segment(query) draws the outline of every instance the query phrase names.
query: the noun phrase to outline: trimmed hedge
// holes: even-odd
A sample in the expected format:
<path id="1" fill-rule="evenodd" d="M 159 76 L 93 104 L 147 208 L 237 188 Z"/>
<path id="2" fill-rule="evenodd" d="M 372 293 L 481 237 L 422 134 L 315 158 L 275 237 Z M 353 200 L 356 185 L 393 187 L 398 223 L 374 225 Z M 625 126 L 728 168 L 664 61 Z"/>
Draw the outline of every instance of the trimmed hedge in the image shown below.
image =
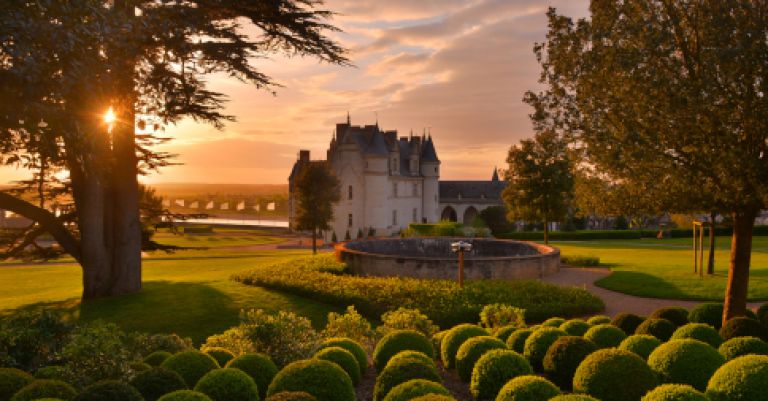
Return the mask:
<path id="1" fill-rule="evenodd" d="M 214 358 L 220 366 L 224 366 L 230 361 L 235 358 L 235 355 L 227 349 L 219 347 L 210 347 L 206 348 L 204 352 Z"/>
<path id="2" fill-rule="evenodd" d="M 578 231 L 553 231 L 549 232 L 549 240 L 553 241 L 564 240 L 590 240 L 613 239 L 640 239 L 642 233 L 637 230 L 580 230 Z M 535 232 L 515 232 L 503 233 L 496 236 L 499 238 L 532 241 L 543 241 L 543 232 Z"/>
<path id="3" fill-rule="evenodd" d="M 196 384 L 198 380 L 211 370 L 219 368 L 219 366 L 215 359 L 209 355 L 196 350 L 190 350 L 175 354 L 165 360 L 160 366 L 166 369 L 174 371 L 182 377 L 189 388 L 193 388 Z"/>
<path id="4" fill-rule="evenodd" d="M 476 363 L 484 353 L 494 349 L 507 349 L 506 344 L 497 338 L 490 336 L 477 336 L 469 339 L 462 344 L 457 353 L 456 360 L 456 368 L 461 380 L 467 383 L 470 382 L 473 370 Z"/>
<path id="5" fill-rule="evenodd" d="M 503 386 L 498 395 L 495 401 L 546 401 L 560 394 L 560 390 L 553 383 L 546 379 L 538 376 L 529 375 L 525 376 L 520 376 L 513 379 Z"/>
<path id="6" fill-rule="evenodd" d="M 572 336 L 583 336 L 592 326 L 583 320 L 579 319 L 572 319 L 563 323 L 559 328 L 567 333 Z"/>
<path id="7" fill-rule="evenodd" d="M 316 353 L 314 357 L 332 362 L 340 366 L 350 377 L 354 385 L 360 382 L 361 374 L 358 363 L 353 354 L 346 350 L 340 347 L 328 347 L 322 349 Z"/>
<path id="8" fill-rule="evenodd" d="M 502 387 L 510 380 L 519 376 L 530 375 L 534 372 L 528 361 L 521 355 L 515 351 L 504 349 L 497 349 L 486 352 L 477 362 L 473 370 L 470 385 L 470 390 L 475 400 L 495 399 Z"/>
<path id="9" fill-rule="evenodd" d="M 559 317 L 553 317 L 548 319 L 541 323 L 541 326 L 559 328 L 562 324 L 566 322 L 566 319 Z"/>
<path id="10" fill-rule="evenodd" d="M 239 356 L 229 362 L 225 367 L 240 369 L 251 377 L 256 384 L 261 398 L 266 398 L 267 389 L 269 385 L 278 372 L 278 368 L 270 358 L 264 354 L 254 353 L 247 353 Z"/>
<path id="11" fill-rule="evenodd" d="M 629 351 L 634 353 L 642 358 L 642 359 L 647 360 L 650 354 L 663 343 L 661 341 L 652 335 L 637 334 L 627 337 L 618 347 L 618 349 Z"/>
<path id="12" fill-rule="evenodd" d="M 722 343 L 718 350 L 727 360 L 731 360 L 741 356 L 752 354 L 759 355 L 768 355 L 768 343 L 765 342 L 756 337 L 736 337 Z"/>
<path id="13" fill-rule="evenodd" d="M 373 353 L 373 360 L 376 368 L 379 372 L 385 367 L 390 358 L 401 351 L 410 350 L 419 351 L 432 358 L 434 357 L 434 351 L 431 341 L 420 332 L 413 330 L 397 330 L 391 332 L 383 337 L 377 344 Z"/>
<path id="14" fill-rule="evenodd" d="M 669 320 L 658 318 L 649 318 L 639 325 L 634 334 L 644 334 L 651 335 L 662 341 L 668 341 L 676 330 L 677 326 Z"/>
<path id="15" fill-rule="evenodd" d="M 707 324 L 718 330 L 722 327 L 722 318 L 724 310 L 724 304 L 709 302 L 700 304 L 693 308 L 689 313 L 688 318 L 690 322 Z"/>
<path id="16" fill-rule="evenodd" d="M 11 399 L 11 401 L 33 401 L 42 398 L 58 398 L 67 401 L 72 400 L 77 394 L 76 390 L 71 385 L 59 380 L 39 379 L 31 382 L 16 393 Z"/>
<path id="17" fill-rule="evenodd" d="M 573 382 L 573 378 L 577 368 L 586 357 L 599 349 L 591 340 L 580 337 L 570 336 L 559 337 L 549 348 L 543 360 L 543 373 L 562 389 L 570 390 Z"/>
<path id="18" fill-rule="evenodd" d="M 720 334 L 725 341 L 736 337 L 757 337 L 764 341 L 768 341 L 768 328 L 757 320 L 746 317 L 737 317 L 729 320 L 726 323 L 720 330 Z"/>
<path id="19" fill-rule="evenodd" d="M 293 362 L 285 366 L 275 377 L 269 386 L 267 393 L 268 396 L 285 391 L 303 391 L 312 395 L 319 401 L 355 401 L 355 391 L 351 380 L 344 370 L 335 364 L 324 360 L 313 359 Z"/>
<path id="20" fill-rule="evenodd" d="M 764 324 L 768 324 L 768 303 L 764 303 L 757 309 L 756 314 L 756 318 Z"/>
<path id="21" fill-rule="evenodd" d="M 637 401 L 646 393 L 657 385 L 657 379 L 654 373 L 642 358 L 631 352 L 617 349 L 604 349 L 595 352 L 590 355 L 580 364 L 575 373 L 573 383 L 573 390 L 577 393 L 586 393 L 602 401 Z"/>
<path id="22" fill-rule="evenodd" d="M 0 368 L 0 401 L 8 401 L 17 392 L 32 382 L 35 378 L 28 373 L 16 368 Z"/>
<path id="23" fill-rule="evenodd" d="M 382 401 L 394 387 L 398 385 L 414 379 L 424 379 L 437 383 L 441 383 L 442 381 L 440 376 L 435 368 L 415 359 L 405 359 L 398 363 L 389 365 L 380 372 L 375 383 L 373 393 L 373 401 Z"/>
<path id="24" fill-rule="evenodd" d="M 524 352 L 524 348 L 525 342 L 529 336 L 533 333 L 533 329 L 519 329 L 510 334 L 506 342 L 506 343 L 509 348 L 521 354 Z"/>
<path id="25" fill-rule="evenodd" d="M 535 372 L 542 372 L 542 363 L 548 349 L 559 337 L 567 336 L 566 332 L 557 328 L 547 327 L 543 327 L 534 332 L 527 338 L 525 342 L 523 355 L 528 359 Z"/>
<path id="26" fill-rule="evenodd" d="M 641 401 L 710 401 L 703 393 L 688 385 L 674 384 L 664 384 L 652 390 L 643 397 Z"/>
<path id="27" fill-rule="evenodd" d="M 403 360 L 408 359 L 414 359 L 419 361 L 425 364 L 434 367 L 437 371 L 437 365 L 434 359 L 429 357 L 422 352 L 410 350 L 406 350 L 398 353 L 390 359 L 387 365 L 399 363 Z"/>
<path id="28" fill-rule="evenodd" d="M 435 394 L 449 396 L 452 394 L 442 385 L 433 381 L 422 379 L 414 379 L 400 384 L 391 389 L 383 401 L 408 401 L 414 398 L 429 394 Z"/>
<path id="29" fill-rule="evenodd" d="M 511 334 L 520 328 L 516 325 L 508 325 L 500 328 L 493 333 L 494 336 L 502 341 L 506 343 L 507 340 Z"/>
<path id="30" fill-rule="evenodd" d="M 723 342 L 722 338 L 716 329 L 706 324 L 702 323 L 690 323 L 680 327 L 675 331 L 670 339 L 672 340 L 683 339 L 695 339 L 706 343 L 715 348 L 718 348 Z"/>
<path id="31" fill-rule="evenodd" d="M 652 312 L 648 319 L 664 319 L 668 320 L 674 324 L 674 325 L 679 327 L 689 323 L 688 317 L 689 313 L 687 309 L 680 307 L 664 307 Z"/>
<path id="32" fill-rule="evenodd" d="M 172 353 L 165 351 L 155 351 L 145 357 L 143 361 L 151 366 L 156 367 L 160 366 L 165 360 L 173 355 Z"/>
<path id="33" fill-rule="evenodd" d="M 758 355 L 747 355 L 735 359 L 728 362 L 715 372 L 708 384 L 706 394 L 711 401 L 764 401 L 768 390 L 768 356 Z"/>
<path id="34" fill-rule="evenodd" d="M 610 323 L 612 319 L 610 317 L 603 315 L 597 315 L 590 317 L 587 321 L 587 323 L 591 325 L 591 326 Z"/>
<path id="35" fill-rule="evenodd" d="M 446 368 L 451 369 L 455 367 L 455 361 L 457 352 L 460 347 L 467 339 L 478 336 L 487 336 L 488 332 L 479 326 L 472 324 L 461 324 L 450 329 L 443 338 L 441 344 L 441 357 L 443 364 Z"/>
<path id="36" fill-rule="evenodd" d="M 221 368 L 210 371 L 199 380 L 193 390 L 206 394 L 214 401 L 260 401 L 257 385 L 251 377 L 241 370 L 234 368 Z"/>
<path id="37" fill-rule="evenodd" d="M 456 401 L 456 399 L 450 396 L 443 395 L 437 394 L 430 394 L 422 396 L 415 398 L 414 398 L 410 401 Z"/>
<path id="38" fill-rule="evenodd" d="M 582 394 L 563 394 L 550 399 L 549 401 L 600 401 L 588 395 Z"/>
<path id="39" fill-rule="evenodd" d="M 211 398 L 204 394 L 196 391 L 190 390 L 178 390 L 171 393 L 165 395 L 161 397 L 158 401 L 212 401 Z"/>
<path id="40" fill-rule="evenodd" d="M 85 388 L 74 400 L 77 401 L 103 401 L 107 400 L 112 401 L 144 401 L 144 399 L 138 390 L 131 386 L 122 382 L 115 380 L 105 380 L 93 384 Z"/>
<path id="41" fill-rule="evenodd" d="M 637 327 L 646 319 L 638 315 L 630 313 L 620 313 L 615 315 L 610 324 L 611 324 L 621 329 L 627 336 L 634 334 Z"/>
<path id="42" fill-rule="evenodd" d="M 599 348 L 610 348 L 617 347 L 627 336 L 623 330 L 611 324 L 601 324 L 591 328 L 584 334 L 584 338 L 591 341 Z"/>
<path id="43" fill-rule="evenodd" d="M 352 339 L 340 337 L 334 337 L 326 339 L 320 343 L 319 348 L 331 347 L 334 346 L 343 348 L 352 353 L 355 357 L 360 368 L 361 374 L 365 374 L 368 367 L 368 357 L 366 352 L 362 345 Z"/>
<path id="44" fill-rule="evenodd" d="M 60 380 L 65 377 L 66 372 L 64 366 L 52 365 L 39 368 L 34 374 L 34 379 L 53 379 Z"/>
<path id="45" fill-rule="evenodd" d="M 284 391 L 286 392 L 281 392 L 267 398 L 263 401 L 317 401 L 315 397 L 308 393 L 300 391 Z"/>
<path id="46" fill-rule="evenodd" d="M 155 401 L 165 394 L 178 390 L 182 390 L 187 388 L 186 384 L 181 376 L 176 372 L 166 369 L 157 367 L 143 372 L 138 375 L 129 383 L 141 393 L 145 401 Z"/>
<path id="47" fill-rule="evenodd" d="M 725 363 L 725 358 L 709 345 L 701 341 L 690 339 L 683 339 L 679 340 L 672 340 L 656 348 L 648 358 L 648 366 L 658 375 L 662 382 L 670 383 L 687 384 L 701 391 L 706 389 L 707 383 L 714 372 Z"/>

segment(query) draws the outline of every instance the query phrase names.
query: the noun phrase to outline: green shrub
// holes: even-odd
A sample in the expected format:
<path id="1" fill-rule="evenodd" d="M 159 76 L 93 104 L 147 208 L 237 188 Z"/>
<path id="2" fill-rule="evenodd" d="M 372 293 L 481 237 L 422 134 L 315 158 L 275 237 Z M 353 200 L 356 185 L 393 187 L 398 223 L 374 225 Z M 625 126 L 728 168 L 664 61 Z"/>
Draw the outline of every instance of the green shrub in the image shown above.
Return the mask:
<path id="1" fill-rule="evenodd" d="M 344 370 L 335 364 L 324 360 L 313 359 L 294 362 L 288 365 L 277 374 L 269 386 L 267 393 L 268 396 L 285 391 L 304 391 L 312 395 L 319 401 L 355 401 L 355 391 L 351 380 Z"/>
<path id="2" fill-rule="evenodd" d="M 618 347 L 618 349 L 629 351 L 634 353 L 643 359 L 646 360 L 653 351 L 663 343 L 661 341 L 652 335 L 636 334 L 637 335 L 628 336 Z"/>
<path id="3" fill-rule="evenodd" d="M 70 385 L 62 381 L 57 380 L 39 379 L 31 382 L 16 393 L 11 399 L 11 401 L 31 401 L 43 398 L 58 398 L 67 401 L 74 399 L 77 394 L 76 390 Z"/>
<path id="4" fill-rule="evenodd" d="M 656 348 L 648 358 L 648 364 L 653 371 L 657 373 L 662 382 L 671 383 L 688 384 L 701 391 L 705 390 L 708 380 L 717 369 L 725 362 L 725 358 L 709 345 L 700 341 L 691 339 L 683 339 L 681 340 L 672 340 Z"/>
<path id="5" fill-rule="evenodd" d="M 764 303 L 757 309 L 756 316 L 757 320 L 758 320 L 764 324 L 768 324 L 768 303 Z"/>
<path id="6" fill-rule="evenodd" d="M 689 323 L 688 317 L 689 313 L 687 309 L 680 307 L 663 307 L 653 312 L 649 317 L 655 319 L 665 319 L 670 321 L 676 326 L 682 326 Z"/>
<path id="7" fill-rule="evenodd" d="M 520 328 L 525 326 L 525 310 L 520 308 L 504 304 L 495 303 L 493 304 L 485 305 L 480 312 L 480 322 L 482 326 L 490 330 L 497 329 L 506 326 L 512 326 Z"/>
<path id="8" fill-rule="evenodd" d="M 373 401 L 382 401 L 393 388 L 398 385 L 414 379 L 423 379 L 439 383 L 442 381 L 440 376 L 435 368 L 418 360 L 412 359 L 405 359 L 396 364 L 390 364 L 380 372 L 376 380 L 373 392 Z"/>
<path id="9" fill-rule="evenodd" d="M 504 349 L 495 349 L 489 351 L 482 355 L 475 365 L 473 370 L 470 385 L 470 391 L 475 400 L 490 400 L 495 399 L 498 393 L 504 385 L 510 380 L 519 376 L 529 375 L 533 373 L 531 366 L 525 358 L 515 351 Z"/>
<path id="10" fill-rule="evenodd" d="M 0 317 L 0 366 L 19 368 L 26 371 L 33 371 L 42 366 L 48 365 L 58 358 L 58 354 L 69 339 L 70 334 L 74 327 L 71 323 L 63 319 L 60 314 L 46 310 L 41 312 L 37 311 L 31 312 L 18 312 Z"/>
<path id="11" fill-rule="evenodd" d="M 649 318 L 639 325 L 634 334 L 644 334 L 651 335 L 662 341 L 668 341 L 677 328 L 677 326 L 669 320 L 657 318 Z"/>
<path id="12" fill-rule="evenodd" d="M 584 334 L 584 338 L 593 342 L 599 349 L 617 347 L 627 336 L 622 329 L 610 324 L 601 324 L 592 327 Z"/>
<path id="13" fill-rule="evenodd" d="M 34 377 L 28 373 L 16 368 L 0 368 L 0 401 L 7 401 L 18 391 L 29 384 L 34 380 Z"/>
<path id="14" fill-rule="evenodd" d="M 598 347 L 591 341 L 584 338 L 572 336 L 565 336 L 557 339 L 548 349 L 543 360 L 543 371 L 545 375 L 562 389 L 571 390 L 574 375 L 577 368 L 582 361 L 590 354 L 598 350 Z"/>
<path id="15" fill-rule="evenodd" d="M 434 334 L 432 338 L 433 349 L 435 349 L 436 353 L 440 352 L 442 345 L 441 347 L 443 337 L 447 334 L 448 330 L 443 330 Z"/>
<path id="16" fill-rule="evenodd" d="M 230 360 L 234 359 L 235 355 L 228 350 L 220 347 L 205 347 L 201 350 L 207 354 L 214 358 L 220 366 L 225 366 Z"/>
<path id="17" fill-rule="evenodd" d="M 468 324 L 461 324 L 450 329 L 441 342 L 441 358 L 444 366 L 449 369 L 454 368 L 455 364 L 456 355 L 461 345 L 469 338 L 479 336 L 487 336 L 488 332 L 484 329 L 476 325 Z"/>
<path id="18" fill-rule="evenodd" d="M 398 330 L 391 332 L 382 338 L 377 344 L 372 356 L 376 369 L 380 371 L 385 367 L 390 358 L 401 351 L 410 350 L 419 351 L 430 357 L 434 357 L 434 351 L 431 341 L 421 333 L 414 330 Z"/>
<path id="19" fill-rule="evenodd" d="M 546 379 L 538 376 L 528 375 L 514 378 L 504 385 L 499 392 L 496 401 L 546 401 L 560 394 L 560 390 L 552 383 Z"/>
<path id="20" fill-rule="evenodd" d="M 412 399 L 412 400 L 409 401 L 456 401 L 456 399 L 450 396 L 438 394 L 429 394 L 421 396 Z"/>
<path id="21" fill-rule="evenodd" d="M 763 401 L 768 393 L 768 356 L 760 355 L 747 355 L 729 361 L 714 373 L 708 384 L 706 394 L 711 401 Z"/>
<path id="22" fill-rule="evenodd" d="M 610 317 L 603 315 L 597 315 L 588 319 L 586 322 L 592 326 L 601 324 L 605 324 L 610 323 L 612 319 Z"/>
<path id="23" fill-rule="evenodd" d="M 439 331 L 439 327 L 433 324 L 431 320 L 417 309 L 412 309 L 400 307 L 398 310 L 385 312 L 381 317 L 382 325 L 377 329 L 383 336 L 394 330 L 414 330 L 419 332 L 428 338 L 430 338 Z"/>
<path id="24" fill-rule="evenodd" d="M 132 362 L 130 365 L 130 369 L 134 372 L 132 373 L 138 373 L 143 372 L 147 370 L 152 369 L 152 366 L 143 362 L 137 361 L 136 362 Z"/>
<path id="25" fill-rule="evenodd" d="M 720 334 L 724 341 L 737 337 L 757 337 L 764 341 L 768 341 L 768 328 L 757 320 L 755 319 L 744 317 L 738 317 L 728 320 L 726 323 L 720 330 Z"/>
<path id="26" fill-rule="evenodd" d="M 592 326 L 586 322 L 580 319 L 572 319 L 563 323 L 559 328 L 567 333 L 571 336 L 583 336 Z"/>
<path id="27" fill-rule="evenodd" d="M 523 355 L 528 359 L 535 372 L 542 372 L 542 363 L 548 349 L 559 337 L 567 336 L 567 333 L 557 328 L 549 327 L 543 327 L 538 330 L 534 331 L 526 340 L 525 342 Z"/>
<path id="28" fill-rule="evenodd" d="M 158 401 L 212 401 L 208 396 L 202 393 L 196 391 L 188 390 L 178 390 L 171 393 L 165 395 L 161 397 Z"/>
<path id="29" fill-rule="evenodd" d="M 731 360 L 740 356 L 752 354 L 759 355 L 768 355 L 768 343 L 765 342 L 756 337 L 736 337 L 722 343 L 718 350 L 727 360 Z"/>
<path id="30" fill-rule="evenodd" d="M 357 312 L 354 306 L 348 306 L 345 313 L 341 314 L 334 312 L 328 313 L 328 322 L 322 334 L 324 338 L 348 338 L 361 344 L 368 344 L 372 343 L 375 334 L 371 326 L 370 322 Z"/>
<path id="31" fill-rule="evenodd" d="M 151 366 L 157 367 L 161 365 L 163 361 L 173 355 L 169 352 L 165 351 L 156 351 L 144 357 L 143 361 Z"/>
<path id="32" fill-rule="evenodd" d="M 235 275 L 234 279 L 245 284 L 270 288 L 341 306 L 354 305 L 359 312 L 369 318 L 377 318 L 387 311 L 401 307 L 417 309 L 429 317 L 439 326 L 448 327 L 467 322 L 475 322 L 484 305 L 496 303 L 512 305 L 526 310 L 525 319 L 529 321 L 539 321 L 555 315 L 564 316 L 580 316 L 604 309 L 604 303 L 597 297 L 582 288 L 567 288 L 531 280 L 521 281 L 493 280 L 474 280 L 466 282 L 462 289 L 454 280 L 425 280 L 413 278 L 389 277 L 363 277 L 351 275 L 325 273 L 320 270 L 325 266 L 345 266 L 335 261 L 332 254 L 309 258 L 298 258 L 275 266 L 259 266 L 253 270 Z"/>
<path id="33" fill-rule="evenodd" d="M 105 323 L 96 321 L 79 327 L 72 331 L 70 341 L 61 349 L 61 358 L 63 362 L 63 375 L 62 379 L 78 388 L 82 388 L 101 380 L 118 380 L 133 374 L 131 364 L 133 357 L 126 346 L 125 341 L 126 335 L 118 326 L 112 323 Z"/>
<path id="34" fill-rule="evenodd" d="M 39 368 L 35 371 L 34 378 L 39 379 L 49 379 L 62 380 L 65 376 L 65 371 L 63 367 L 58 365 L 51 366 L 47 366 Z"/>
<path id="35" fill-rule="evenodd" d="M 254 380 L 248 375 L 239 369 L 231 368 L 219 368 L 211 371 L 205 374 L 197 383 L 193 390 L 206 394 L 214 401 L 260 401 L 258 388 Z"/>
<path id="36" fill-rule="evenodd" d="M 717 330 L 707 324 L 699 323 L 690 323 L 680 327 L 675 331 L 670 339 L 672 340 L 683 339 L 695 339 L 706 343 L 715 348 L 719 347 L 723 342 L 721 337 Z"/>
<path id="37" fill-rule="evenodd" d="M 721 303 L 714 303 L 710 302 L 708 303 L 703 303 L 698 305 L 691 310 L 688 316 L 689 321 L 695 323 L 702 323 L 707 324 L 719 330 L 722 325 L 722 320 L 724 305 Z"/>
<path id="38" fill-rule="evenodd" d="M 615 315 L 611 322 L 611 324 L 621 329 L 626 335 L 630 335 L 634 334 L 637 328 L 645 319 L 638 315 L 630 313 L 620 313 Z"/>
<path id="39" fill-rule="evenodd" d="M 187 337 L 183 338 L 175 334 L 148 334 L 140 333 L 134 335 L 131 340 L 132 344 L 132 352 L 139 355 L 146 356 L 154 352 L 163 351 L 173 354 L 183 351 L 194 349 L 194 347 L 191 339 Z"/>
<path id="40" fill-rule="evenodd" d="M 107 400 L 112 401 L 144 401 L 144 399 L 138 390 L 127 384 L 116 380 L 103 380 L 86 387 L 80 394 L 75 397 L 74 401 L 103 401 Z"/>
<path id="41" fill-rule="evenodd" d="M 493 332 L 493 335 L 497 338 L 506 343 L 507 340 L 511 334 L 515 331 L 519 329 L 517 326 L 513 325 L 508 325 L 499 328 Z"/>
<path id="42" fill-rule="evenodd" d="M 549 240 L 576 240 L 580 241 L 591 240 L 614 239 L 640 239 L 643 233 L 634 229 L 613 229 L 611 230 L 592 230 L 570 231 L 551 231 L 549 234 Z M 495 236 L 499 238 L 534 241 L 543 241 L 543 231 L 522 231 L 520 232 L 508 232 Z M 690 237 L 691 230 L 687 230 Z"/>
<path id="43" fill-rule="evenodd" d="M 600 265 L 600 258 L 596 256 L 584 255 L 573 255 L 569 256 L 564 254 L 561 258 L 561 263 L 572 266 L 589 266 L 591 267 Z"/>
<path id="44" fill-rule="evenodd" d="M 655 388 L 645 395 L 641 401 L 709 401 L 707 397 L 702 393 L 689 385 L 673 384 L 665 384 Z"/>
<path id="45" fill-rule="evenodd" d="M 423 379 L 414 379 L 400 384 L 392 388 L 383 401 L 408 401 L 414 398 L 429 394 L 435 394 L 449 396 L 452 394 L 442 385 L 432 381 Z"/>
<path id="46" fill-rule="evenodd" d="M 301 391 L 284 391 L 271 396 L 266 398 L 265 401 L 317 401 L 315 397 L 308 393 Z"/>
<path id="47" fill-rule="evenodd" d="M 508 336 L 506 343 L 509 348 L 521 354 L 524 352 L 525 342 L 529 336 L 533 333 L 533 329 L 518 329 Z"/>
<path id="48" fill-rule="evenodd" d="M 477 336 L 469 339 L 462 344 L 457 353 L 456 358 L 456 368 L 461 380 L 465 382 L 470 382 L 473 370 L 476 363 L 484 353 L 494 349 L 507 349 L 507 345 L 495 337 L 489 336 Z"/>
<path id="49" fill-rule="evenodd" d="M 355 357 L 358 363 L 362 375 L 367 371 L 368 365 L 368 357 L 366 352 L 362 345 L 352 339 L 340 337 L 332 337 L 324 340 L 319 344 L 319 350 L 328 347 L 341 347 L 352 353 Z"/>
<path id="50" fill-rule="evenodd" d="M 582 394 L 563 394 L 565 395 L 560 395 L 550 399 L 549 401 L 600 401 L 588 395 Z"/>
<path id="51" fill-rule="evenodd" d="M 185 382 L 188 387 L 192 388 L 196 385 L 198 380 L 210 371 L 219 368 L 219 366 L 215 359 L 208 355 L 199 351 L 193 350 L 178 353 L 166 359 L 161 365 L 162 368 L 171 370 L 179 374 Z"/>
<path id="52" fill-rule="evenodd" d="M 269 357 L 263 354 L 253 353 L 241 355 L 230 361 L 225 367 L 240 369 L 251 377 L 257 385 L 259 392 L 260 398 L 265 398 L 268 386 L 278 372 L 278 368 Z"/>
<path id="53" fill-rule="evenodd" d="M 141 393 L 145 401 L 155 401 L 162 396 L 168 393 L 178 390 L 182 390 L 187 388 L 186 384 L 179 374 L 173 371 L 158 367 L 142 372 L 135 377 L 130 383 L 135 388 Z"/>
<path id="54" fill-rule="evenodd" d="M 548 319 L 541 323 L 541 326 L 545 327 L 549 327 L 558 328 L 564 323 L 566 322 L 566 319 L 565 319 L 558 317 L 553 317 Z"/>
<path id="55" fill-rule="evenodd" d="M 437 370 L 437 365 L 434 359 L 430 358 L 425 354 L 419 351 L 405 350 L 407 351 L 402 351 L 392 357 L 387 364 L 387 365 L 399 363 L 405 359 L 415 359 L 425 364 L 433 367 Z"/>
<path id="56" fill-rule="evenodd" d="M 341 367 L 351 377 L 354 386 L 360 381 L 361 375 L 359 365 L 354 355 L 345 349 L 338 347 L 328 347 L 319 351 L 315 354 L 315 358 L 326 360 L 335 363 Z"/>
<path id="57" fill-rule="evenodd" d="M 573 383 L 573 390 L 577 393 L 586 393 L 602 401 L 638 401 L 643 395 L 656 386 L 657 382 L 656 376 L 643 359 L 631 352 L 617 349 L 603 349 L 595 352 L 590 355 L 580 364 L 575 373 Z"/>

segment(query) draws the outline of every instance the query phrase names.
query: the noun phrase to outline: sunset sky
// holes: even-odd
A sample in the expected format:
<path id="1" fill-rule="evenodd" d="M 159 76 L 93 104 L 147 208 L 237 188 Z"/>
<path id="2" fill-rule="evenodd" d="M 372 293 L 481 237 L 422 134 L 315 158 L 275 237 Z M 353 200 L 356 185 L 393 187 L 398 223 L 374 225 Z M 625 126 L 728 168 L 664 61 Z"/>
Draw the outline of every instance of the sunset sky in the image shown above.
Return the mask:
<path id="1" fill-rule="evenodd" d="M 532 51 L 533 44 L 544 39 L 546 28 L 545 12 L 550 5 L 571 16 L 584 16 L 587 12 L 587 0 L 532 1 L 526 0 L 327 0 L 325 7 L 340 14 L 331 21 L 345 32 L 333 36 L 348 48 L 354 67 L 343 67 L 321 64 L 312 59 L 278 57 L 258 61 L 258 67 L 285 86 L 277 90 L 276 96 L 224 77 L 210 76 L 211 87 L 230 96 L 226 111 L 238 119 L 221 131 L 189 120 L 167 128 L 167 134 L 175 139 L 163 149 L 179 154 L 177 161 L 183 163 L 143 179 L 147 182 L 252 183 L 281 184 L 285 182 L 300 147 L 311 150 L 313 157 L 324 157 L 335 123 L 344 121 L 348 110 L 353 124 L 373 124 L 377 116 L 381 129 L 396 129 L 403 135 L 431 130 L 442 164 L 442 179 L 489 179 L 495 164 L 502 168 L 509 145 L 533 134 L 528 116 L 531 109 L 520 100 L 527 89 L 536 89 L 539 69 Z M 19 175 L 6 169 L 2 178 L 13 179 Z"/>

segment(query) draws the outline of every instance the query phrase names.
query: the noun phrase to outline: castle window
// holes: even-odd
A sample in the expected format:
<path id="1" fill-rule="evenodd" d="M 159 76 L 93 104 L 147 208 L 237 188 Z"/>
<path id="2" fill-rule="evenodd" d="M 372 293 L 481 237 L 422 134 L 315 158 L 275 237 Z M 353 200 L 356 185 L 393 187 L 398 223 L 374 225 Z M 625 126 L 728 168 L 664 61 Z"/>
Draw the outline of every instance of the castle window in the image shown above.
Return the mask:
<path id="1" fill-rule="evenodd" d="M 438 172 L 438 168 L 436 166 L 434 169 L 435 174 L 436 173 Z"/>
<path id="2" fill-rule="evenodd" d="M 413 183 L 412 186 L 412 196 L 418 196 L 418 187 L 417 183 Z"/>
<path id="3" fill-rule="evenodd" d="M 398 196 L 398 185 L 395 181 L 393 184 L 393 196 L 396 197 Z"/>
<path id="4" fill-rule="evenodd" d="M 350 214 L 348 214 L 348 226 L 351 227 L 352 227 L 353 223 L 353 216 L 350 212 Z"/>
<path id="5" fill-rule="evenodd" d="M 392 224 L 393 226 L 397 226 L 398 225 L 397 216 L 397 210 L 393 210 L 392 219 Z"/>
<path id="6" fill-rule="evenodd" d="M 353 187 L 350 185 L 348 188 L 348 199 L 351 200 L 353 199 Z"/>
<path id="7" fill-rule="evenodd" d="M 418 213 L 417 208 L 414 208 L 412 212 L 412 220 L 413 222 L 417 222 L 418 220 Z"/>

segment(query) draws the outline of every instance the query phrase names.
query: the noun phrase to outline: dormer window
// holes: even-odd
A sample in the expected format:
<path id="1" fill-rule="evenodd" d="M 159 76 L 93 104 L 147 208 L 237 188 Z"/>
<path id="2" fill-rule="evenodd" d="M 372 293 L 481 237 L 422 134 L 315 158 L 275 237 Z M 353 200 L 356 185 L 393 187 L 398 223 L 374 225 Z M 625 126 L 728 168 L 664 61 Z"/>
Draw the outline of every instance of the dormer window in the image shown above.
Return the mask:
<path id="1" fill-rule="evenodd" d="M 348 186 L 348 199 L 351 200 L 353 199 L 353 186 L 349 185 L 351 186 Z"/>

